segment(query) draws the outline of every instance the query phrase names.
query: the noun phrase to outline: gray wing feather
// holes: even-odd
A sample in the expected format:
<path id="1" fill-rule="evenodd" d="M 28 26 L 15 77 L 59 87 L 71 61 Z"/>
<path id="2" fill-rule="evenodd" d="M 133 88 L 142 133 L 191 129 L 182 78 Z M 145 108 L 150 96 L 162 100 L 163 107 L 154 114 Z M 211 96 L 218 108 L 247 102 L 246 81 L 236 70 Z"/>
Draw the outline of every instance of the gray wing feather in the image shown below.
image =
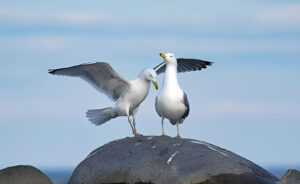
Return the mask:
<path id="1" fill-rule="evenodd" d="M 188 116 L 189 112 L 190 109 L 189 104 L 186 93 L 184 93 L 183 98 L 183 102 L 186 107 L 187 108 L 185 112 L 182 116 L 181 119 L 183 120 Z"/>
<path id="2" fill-rule="evenodd" d="M 102 62 L 96 62 L 92 63 L 88 63 L 74 66 L 70 67 L 51 70 L 48 71 L 49 73 L 57 75 L 75 76 L 83 79 L 89 83 L 99 91 L 103 93 L 113 100 L 117 100 L 124 92 L 128 90 L 129 86 L 129 82 L 121 76 L 116 72 L 113 69 L 108 63 Z"/>
<path id="3" fill-rule="evenodd" d="M 178 73 L 182 72 L 186 72 L 200 70 L 203 68 L 205 68 L 213 64 L 212 62 L 196 59 L 192 59 L 178 58 L 177 61 L 177 69 Z M 154 67 L 155 72 L 156 70 L 157 75 L 161 74 L 161 73 L 165 72 L 166 66 L 164 62 L 158 65 L 159 66 Z"/>

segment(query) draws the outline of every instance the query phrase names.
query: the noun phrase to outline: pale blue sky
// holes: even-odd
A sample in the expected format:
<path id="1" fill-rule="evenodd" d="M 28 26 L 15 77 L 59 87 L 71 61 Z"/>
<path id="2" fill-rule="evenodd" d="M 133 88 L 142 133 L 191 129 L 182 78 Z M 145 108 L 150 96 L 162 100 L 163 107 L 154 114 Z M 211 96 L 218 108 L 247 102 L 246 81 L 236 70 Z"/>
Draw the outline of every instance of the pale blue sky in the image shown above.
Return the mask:
<path id="1" fill-rule="evenodd" d="M 282 165 L 300 165 L 300 88 L 299 84 L 300 70 L 300 4 L 296 1 L 138 1 L 8 1 L 1 1 L 0 18 L 0 102 L 0 168 L 20 164 L 28 164 L 46 168 L 67 167 L 74 167 L 92 150 L 110 141 L 132 135 L 126 118 L 117 118 L 99 127 L 92 125 L 85 117 L 85 112 L 89 109 L 113 106 L 112 102 L 80 79 L 49 75 L 46 69 L 64 67 L 92 61 L 107 61 L 123 76 L 130 79 L 134 79 L 144 67 L 154 67 L 162 61 L 157 52 L 172 52 L 178 57 L 198 58 L 215 62 L 213 66 L 199 72 L 179 74 L 179 83 L 188 96 L 191 108 L 190 115 L 180 127 L 182 136 L 209 142 L 230 150 L 264 167 Z M 148 97 L 141 106 L 137 118 L 138 131 L 146 135 L 161 135 L 160 120 L 154 109 L 154 100 L 157 93 L 152 86 Z M 165 122 L 167 135 L 176 136 L 176 128 Z M 158 82 L 161 87 L 163 76 L 158 76 Z"/>

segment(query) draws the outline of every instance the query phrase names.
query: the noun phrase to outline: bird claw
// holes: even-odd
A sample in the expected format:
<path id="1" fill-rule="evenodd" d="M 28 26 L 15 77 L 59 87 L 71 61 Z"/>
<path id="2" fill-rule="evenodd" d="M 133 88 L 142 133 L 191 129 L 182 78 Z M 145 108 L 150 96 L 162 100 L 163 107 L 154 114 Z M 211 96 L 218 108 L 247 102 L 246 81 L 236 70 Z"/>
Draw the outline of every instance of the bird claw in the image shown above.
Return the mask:
<path id="1" fill-rule="evenodd" d="M 181 136 L 179 135 L 177 135 L 176 138 L 181 138 Z"/>
<path id="2" fill-rule="evenodd" d="M 143 136 L 143 134 L 140 134 L 136 132 L 136 133 L 133 134 L 137 137 L 138 136 Z"/>

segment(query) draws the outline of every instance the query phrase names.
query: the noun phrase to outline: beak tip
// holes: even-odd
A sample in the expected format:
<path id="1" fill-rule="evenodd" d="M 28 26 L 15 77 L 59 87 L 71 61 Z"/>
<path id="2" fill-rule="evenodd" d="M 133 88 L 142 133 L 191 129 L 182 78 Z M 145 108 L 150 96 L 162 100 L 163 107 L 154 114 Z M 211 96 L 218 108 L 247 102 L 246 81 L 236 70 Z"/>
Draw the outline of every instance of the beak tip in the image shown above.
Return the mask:
<path id="1" fill-rule="evenodd" d="M 160 51 L 159 55 L 163 58 L 167 57 L 162 53 Z"/>
<path id="2" fill-rule="evenodd" d="M 156 81 L 153 81 L 153 83 L 155 87 L 156 90 L 158 90 L 158 85 Z"/>

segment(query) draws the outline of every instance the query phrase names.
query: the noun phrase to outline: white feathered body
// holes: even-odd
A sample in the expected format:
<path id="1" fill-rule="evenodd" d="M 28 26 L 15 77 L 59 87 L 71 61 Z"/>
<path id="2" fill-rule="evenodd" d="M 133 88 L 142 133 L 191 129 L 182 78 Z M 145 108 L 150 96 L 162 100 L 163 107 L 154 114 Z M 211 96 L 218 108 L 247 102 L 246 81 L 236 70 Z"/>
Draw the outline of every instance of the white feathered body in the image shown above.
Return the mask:
<path id="1" fill-rule="evenodd" d="M 177 77 L 177 66 L 175 65 L 167 65 L 165 74 L 163 87 L 161 91 L 159 93 L 156 100 L 156 110 L 157 112 L 161 117 L 168 118 L 172 124 L 176 124 L 176 122 L 182 123 L 181 122 L 182 117 L 185 112 L 186 112 L 187 108 L 184 104 L 184 93 L 181 89 L 178 84 Z"/>
<path id="2" fill-rule="evenodd" d="M 134 111 L 137 111 L 137 109 L 147 96 L 149 91 L 150 86 L 150 82 L 140 77 L 136 79 L 129 81 L 130 83 L 129 87 L 128 92 L 125 93 L 123 97 L 118 100 L 115 106 L 115 111 L 118 115 L 119 116 L 127 116 L 129 112 L 129 115 L 132 115 Z"/>
<path id="3" fill-rule="evenodd" d="M 108 107 L 100 109 L 91 109 L 86 112 L 86 116 L 92 123 L 96 125 L 100 125 L 108 121 L 113 118 L 120 116 L 128 116 L 128 119 L 134 134 L 137 135 L 135 128 L 135 115 L 137 111 L 139 106 L 144 100 L 148 94 L 150 86 L 150 82 L 151 80 L 157 89 L 156 76 L 156 72 L 151 68 L 145 69 L 142 71 L 137 79 L 130 81 L 127 80 L 118 74 L 108 63 L 104 62 L 94 62 L 92 63 L 86 63 L 74 66 L 64 68 L 54 69 L 50 69 L 49 73 L 53 74 L 79 77 L 91 84 L 94 88 L 103 93 L 108 97 L 116 102 L 115 107 Z M 133 116 L 133 125 L 129 119 L 129 116 Z"/>

